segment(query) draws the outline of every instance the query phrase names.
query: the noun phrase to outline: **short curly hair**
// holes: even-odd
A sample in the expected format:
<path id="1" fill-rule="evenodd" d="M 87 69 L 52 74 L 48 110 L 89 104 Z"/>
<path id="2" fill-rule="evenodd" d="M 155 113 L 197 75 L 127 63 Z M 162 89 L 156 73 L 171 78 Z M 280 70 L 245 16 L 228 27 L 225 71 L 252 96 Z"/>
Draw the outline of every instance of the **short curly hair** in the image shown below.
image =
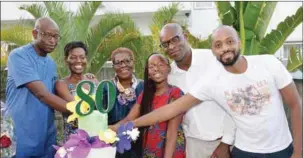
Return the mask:
<path id="1" fill-rule="evenodd" d="M 111 56 L 111 60 L 113 63 L 115 59 L 115 55 L 122 53 L 128 53 L 131 57 L 133 61 L 135 60 L 134 56 L 134 52 L 131 50 L 127 48 L 123 47 L 120 47 L 118 48 L 113 51 L 112 50 Z"/>
<path id="2" fill-rule="evenodd" d="M 83 48 L 85 52 L 86 57 L 88 53 L 88 51 L 87 46 L 81 41 L 72 41 L 65 45 L 64 50 L 64 56 L 67 57 L 69 56 L 70 51 L 76 48 Z"/>

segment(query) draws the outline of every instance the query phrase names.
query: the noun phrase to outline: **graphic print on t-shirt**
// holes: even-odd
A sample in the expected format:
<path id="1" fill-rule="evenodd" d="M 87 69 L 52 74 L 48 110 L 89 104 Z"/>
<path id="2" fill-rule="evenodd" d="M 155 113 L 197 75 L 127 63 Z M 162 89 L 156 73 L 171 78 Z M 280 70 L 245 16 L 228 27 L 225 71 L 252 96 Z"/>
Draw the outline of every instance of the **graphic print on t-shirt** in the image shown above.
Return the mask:
<path id="1" fill-rule="evenodd" d="M 241 115 L 255 115 L 260 114 L 264 106 L 271 104 L 270 91 L 266 80 L 262 80 L 252 85 L 249 85 L 245 87 L 236 89 L 234 90 L 225 91 L 225 96 L 229 107 L 232 111 L 237 113 Z"/>

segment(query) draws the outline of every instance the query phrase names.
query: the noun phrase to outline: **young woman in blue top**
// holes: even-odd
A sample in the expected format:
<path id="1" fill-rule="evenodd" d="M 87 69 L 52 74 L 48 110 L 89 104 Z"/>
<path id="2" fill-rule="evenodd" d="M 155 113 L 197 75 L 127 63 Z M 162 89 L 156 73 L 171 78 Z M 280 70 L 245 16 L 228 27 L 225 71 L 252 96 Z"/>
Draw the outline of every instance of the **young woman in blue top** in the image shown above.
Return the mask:
<path id="1" fill-rule="evenodd" d="M 90 80 L 94 82 L 95 84 L 99 84 L 97 80 L 93 74 L 84 74 L 84 72 L 87 62 L 87 57 L 88 51 L 86 46 L 83 42 L 79 41 L 73 41 L 65 45 L 64 51 L 65 61 L 65 62 L 68 67 L 70 71 L 70 75 L 69 75 L 65 77 L 61 80 L 56 83 L 56 89 L 57 95 L 66 100 L 67 101 L 71 101 L 75 99 L 72 97 L 76 95 L 75 90 L 78 83 L 83 80 Z M 63 142 L 66 142 L 68 139 L 70 134 L 75 133 L 76 129 L 78 128 L 77 124 L 77 120 L 68 123 L 67 120 L 69 114 L 65 113 L 63 113 L 64 127 L 64 138 Z"/>

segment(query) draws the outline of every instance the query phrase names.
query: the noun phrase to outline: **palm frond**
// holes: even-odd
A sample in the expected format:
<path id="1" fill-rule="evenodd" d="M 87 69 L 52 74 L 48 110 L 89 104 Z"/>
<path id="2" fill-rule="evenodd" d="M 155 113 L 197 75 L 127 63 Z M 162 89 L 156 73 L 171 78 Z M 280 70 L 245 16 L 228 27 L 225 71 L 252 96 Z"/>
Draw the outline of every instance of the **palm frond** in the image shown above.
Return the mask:
<path id="1" fill-rule="evenodd" d="M 44 2 L 45 7 L 47 10 L 50 18 L 51 18 L 58 24 L 59 28 L 63 28 L 67 23 L 68 22 L 72 20 L 73 14 L 73 13 L 68 11 L 64 5 L 64 3 L 62 2 L 57 1 L 51 2 L 53 1 L 47 1 L 49 2 Z"/>
<path id="2" fill-rule="evenodd" d="M 75 29 L 75 35 L 77 36 L 74 38 L 80 40 L 85 38 L 87 36 L 91 22 L 95 15 L 98 8 L 101 4 L 103 2 L 99 1 L 94 1 L 90 2 L 82 2 L 76 14 L 75 21 L 75 25 L 74 23 Z"/>
<path id="3" fill-rule="evenodd" d="M 19 7 L 20 10 L 24 10 L 28 12 L 32 15 L 33 15 L 35 19 L 38 19 L 40 17 L 44 17 L 48 15 L 47 9 L 46 9 L 44 5 L 36 3 L 29 5 L 23 5 Z"/>
<path id="4" fill-rule="evenodd" d="M 94 55 L 93 60 L 90 61 L 88 65 L 88 71 L 93 73 L 96 74 L 100 71 L 105 62 L 109 59 L 110 56 L 112 51 L 117 48 L 124 45 L 125 43 L 129 43 L 131 41 L 139 38 L 140 37 L 139 34 L 135 33 L 110 33 L 112 34 L 108 36 L 108 38 L 103 40 L 101 46 L 102 47 L 99 47 L 97 51 Z"/>
<path id="5" fill-rule="evenodd" d="M 208 49 L 212 48 L 211 47 L 211 35 L 209 35 L 208 39 L 206 39 L 202 40 L 196 37 L 189 32 L 189 30 L 186 30 L 185 32 L 187 36 L 188 41 L 191 45 L 192 48 Z"/>
<path id="6" fill-rule="evenodd" d="M 159 28 L 160 29 L 167 23 L 171 22 L 176 14 L 179 10 L 180 4 L 178 3 L 172 3 L 168 6 L 162 7 L 158 9 L 154 14 L 153 12 L 152 22 L 153 20 L 153 25 Z"/>
<path id="7" fill-rule="evenodd" d="M 26 44 L 32 41 L 32 35 L 31 33 L 33 28 L 32 26 L 16 24 L 16 25 L 11 26 L 6 28 L 1 29 L 1 41 L 4 41 L 8 43 L 13 43 L 19 46 L 25 45 Z"/>
<path id="8" fill-rule="evenodd" d="M 0 70 L 4 70 L 2 69 L 5 68 L 7 62 L 7 58 L 9 53 L 5 47 L 4 48 L 4 43 L 1 42 L 1 61 L 0 59 L 1 64 L 0 65 L 1 65 L 1 69 Z"/>
<path id="9" fill-rule="evenodd" d="M 74 20 L 73 16 L 74 16 L 72 12 L 68 11 L 63 2 L 55 2 L 47 1 L 49 2 L 44 2 L 45 8 L 47 9 L 49 17 L 53 19 L 58 25 L 60 29 L 60 34 L 62 38 L 58 44 L 56 48 L 51 54 L 51 55 L 55 61 L 56 61 L 57 65 L 58 74 L 62 77 L 68 73 L 67 69 L 64 64 L 62 64 L 64 57 L 63 51 L 65 44 L 73 40 L 74 40 L 74 34 L 75 36 L 74 29 Z"/>
<path id="10" fill-rule="evenodd" d="M 159 8 L 156 12 L 153 13 L 152 18 L 152 23 L 149 27 L 151 31 L 153 40 L 153 51 L 162 52 L 162 51 L 159 47 L 160 44 L 159 39 L 159 34 L 162 27 L 166 24 L 172 22 L 174 17 L 180 9 L 180 4 L 178 3 L 172 3 L 168 6 Z"/>
<path id="11" fill-rule="evenodd" d="M 93 56 L 98 50 L 102 45 L 102 43 L 108 36 L 110 34 L 120 25 L 123 24 L 125 19 L 124 18 L 125 16 L 121 14 L 109 13 L 105 14 L 104 14 L 100 20 L 94 27 L 90 28 L 89 32 L 86 38 L 86 43 L 88 46 L 89 51 L 90 53 L 88 55 L 88 60 L 91 62 Z"/>
<path id="12" fill-rule="evenodd" d="M 134 51 L 136 59 L 135 66 L 135 73 L 137 77 L 143 79 L 144 77 L 144 70 L 146 62 L 147 59 L 150 54 L 153 53 L 153 44 L 152 46 L 153 41 L 152 36 L 142 36 L 140 40 L 134 40 L 134 47 L 139 48 L 139 50 L 136 50 Z"/>
<path id="13" fill-rule="evenodd" d="M 137 27 L 135 23 L 129 15 L 125 14 L 119 14 L 122 16 L 120 17 L 124 19 L 124 21 L 120 26 L 121 29 L 125 31 L 129 31 L 133 32 L 131 31 L 139 32 L 139 28 Z"/>

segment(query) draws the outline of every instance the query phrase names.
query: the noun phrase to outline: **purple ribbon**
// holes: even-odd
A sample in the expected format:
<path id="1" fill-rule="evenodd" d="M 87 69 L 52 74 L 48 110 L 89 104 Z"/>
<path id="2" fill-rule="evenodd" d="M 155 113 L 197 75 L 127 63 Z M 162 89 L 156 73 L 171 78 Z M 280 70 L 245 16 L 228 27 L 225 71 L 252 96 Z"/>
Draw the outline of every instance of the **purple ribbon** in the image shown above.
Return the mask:
<path id="1" fill-rule="evenodd" d="M 76 134 L 71 134 L 68 141 L 63 145 L 63 146 L 67 153 L 63 158 L 68 158 L 67 154 L 71 154 L 71 157 L 76 158 L 82 158 L 87 157 L 87 156 L 92 148 L 100 148 L 109 147 L 112 145 L 109 145 L 99 139 L 98 136 L 90 137 L 86 131 L 79 129 L 77 129 Z M 57 152 L 54 158 L 61 158 L 58 152 Z M 54 148 L 58 150 L 59 148 L 58 146 L 54 146 Z M 68 150 L 72 148 L 74 148 L 72 151 Z"/>

